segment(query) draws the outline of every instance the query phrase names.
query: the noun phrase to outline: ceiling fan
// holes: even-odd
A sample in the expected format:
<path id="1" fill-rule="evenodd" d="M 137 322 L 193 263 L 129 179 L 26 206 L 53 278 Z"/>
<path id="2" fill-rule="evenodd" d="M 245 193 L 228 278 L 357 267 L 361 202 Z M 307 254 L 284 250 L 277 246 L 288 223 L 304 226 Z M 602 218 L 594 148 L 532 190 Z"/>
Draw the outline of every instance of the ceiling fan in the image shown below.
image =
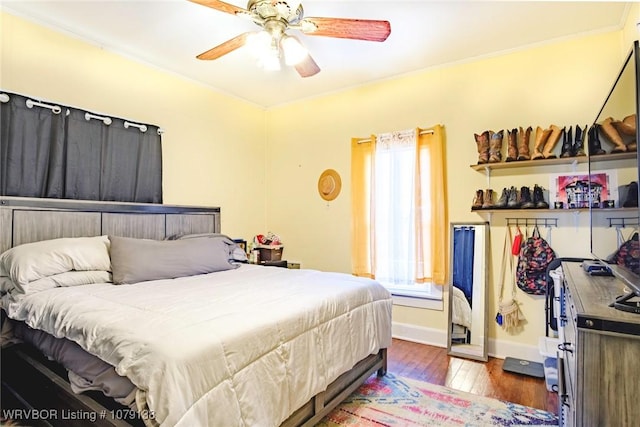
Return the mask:
<path id="1" fill-rule="evenodd" d="M 282 56 L 287 65 L 293 65 L 301 77 L 311 77 L 321 70 L 298 38 L 285 32 L 290 29 L 298 30 L 307 35 L 382 42 L 387 39 L 391 31 L 389 21 L 373 20 L 317 17 L 305 18 L 302 4 L 298 1 L 288 0 L 249 0 L 246 9 L 218 0 L 188 0 L 195 3 L 220 11 L 248 18 L 261 27 L 262 31 L 245 32 L 197 56 L 200 60 L 213 60 L 246 45 L 252 48 L 259 57 L 259 62 L 267 69 L 279 69 Z"/>

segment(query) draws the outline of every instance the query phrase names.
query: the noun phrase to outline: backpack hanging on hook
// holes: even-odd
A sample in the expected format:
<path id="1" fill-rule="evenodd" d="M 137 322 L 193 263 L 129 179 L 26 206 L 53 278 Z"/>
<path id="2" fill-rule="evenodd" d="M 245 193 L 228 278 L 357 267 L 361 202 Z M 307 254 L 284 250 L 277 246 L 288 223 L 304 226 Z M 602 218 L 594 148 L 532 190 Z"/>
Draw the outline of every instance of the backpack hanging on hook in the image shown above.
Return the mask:
<path id="1" fill-rule="evenodd" d="M 550 262 L 556 258 L 556 255 L 548 242 L 541 237 L 537 226 L 535 224 L 532 236 L 526 239 L 521 248 L 519 255 L 516 273 L 516 285 L 524 292 L 534 295 L 544 295 L 546 292 L 547 284 L 546 269 Z"/>
<path id="2" fill-rule="evenodd" d="M 640 273 L 640 245 L 638 239 L 638 232 L 634 232 L 630 238 L 620 245 L 620 247 L 609 257 L 608 261 L 615 264 L 623 266 L 637 273 Z M 619 237 L 620 238 L 621 233 L 618 229 Z"/>

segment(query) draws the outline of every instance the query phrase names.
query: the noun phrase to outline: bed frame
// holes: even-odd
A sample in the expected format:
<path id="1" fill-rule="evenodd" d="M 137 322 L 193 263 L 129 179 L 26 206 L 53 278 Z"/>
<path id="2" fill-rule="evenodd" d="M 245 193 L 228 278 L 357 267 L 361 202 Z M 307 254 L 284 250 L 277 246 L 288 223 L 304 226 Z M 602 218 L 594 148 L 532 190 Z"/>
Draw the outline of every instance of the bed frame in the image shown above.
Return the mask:
<path id="1" fill-rule="evenodd" d="M 163 239 L 175 234 L 202 233 L 221 233 L 220 208 L 133 203 L 27 198 L 0 196 L 0 253 L 17 245 L 43 240 L 65 237 L 82 237 L 106 235 L 154 239 Z M 46 409 L 66 410 L 76 413 L 112 414 L 113 407 L 104 404 L 104 400 L 94 398 L 86 394 L 77 395 L 72 392 L 63 369 L 49 362 L 26 346 L 20 345 L 2 350 L 2 402 L 6 409 L 6 402 L 13 402 L 23 409 Z M 303 426 L 313 426 L 332 410 L 376 371 L 380 377 L 387 372 L 387 349 L 382 349 L 376 354 L 369 355 L 297 410 L 283 423 L 282 427 Z M 125 421 L 107 416 L 104 420 L 99 418 L 91 425 L 116 426 L 131 425 Z M 43 418 L 38 425 L 51 425 Z M 76 420 L 78 425 L 86 425 L 86 420 Z M 66 420 L 65 425 L 74 425 L 74 420 Z"/>

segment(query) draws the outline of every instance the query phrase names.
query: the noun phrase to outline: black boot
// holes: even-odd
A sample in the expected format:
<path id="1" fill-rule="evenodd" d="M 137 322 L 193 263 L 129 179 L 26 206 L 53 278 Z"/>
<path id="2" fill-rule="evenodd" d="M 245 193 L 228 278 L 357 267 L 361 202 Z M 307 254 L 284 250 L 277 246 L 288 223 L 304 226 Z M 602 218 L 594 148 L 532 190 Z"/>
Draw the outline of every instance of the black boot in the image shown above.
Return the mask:
<path id="1" fill-rule="evenodd" d="M 521 186 L 520 197 L 520 208 L 529 209 L 527 208 L 532 208 L 534 207 L 534 203 L 532 201 L 531 197 L 531 193 L 529 187 L 523 186 L 522 188 Z"/>
<path id="2" fill-rule="evenodd" d="M 519 207 L 517 190 L 516 188 L 512 186 L 508 191 L 508 196 L 507 207 L 510 209 L 514 209 Z"/>
<path id="3" fill-rule="evenodd" d="M 597 155 L 606 154 L 606 151 L 602 149 L 601 142 L 599 139 L 599 129 L 598 131 L 599 125 L 595 123 L 588 131 L 588 139 L 589 155 Z"/>
<path id="4" fill-rule="evenodd" d="M 638 183 L 634 181 L 630 183 L 627 187 L 627 191 L 626 198 L 625 202 L 623 203 L 623 207 L 638 207 Z"/>
<path id="5" fill-rule="evenodd" d="M 503 188 L 501 196 L 497 202 L 494 204 L 495 208 L 502 209 L 507 207 L 508 200 L 509 196 L 509 192 L 507 188 Z"/>
<path id="6" fill-rule="evenodd" d="M 572 133 L 572 127 L 570 127 L 568 131 L 563 127 L 562 133 L 563 137 L 563 141 L 561 149 L 561 158 L 572 157 L 574 156 L 573 150 Z"/>
<path id="7" fill-rule="evenodd" d="M 572 149 L 574 156 L 578 157 L 583 156 L 587 156 L 584 150 L 583 131 L 577 124 L 576 126 L 576 131 L 575 140 Z M 587 125 L 585 125 L 584 132 L 587 128 Z"/>
<path id="8" fill-rule="evenodd" d="M 541 187 L 536 184 L 535 186 L 534 184 L 533 197 L 533 203 L 535 208 L 542 209 L 548 209 L 549 205 L 544 199 L 543 191 L 542 187 Z"/>

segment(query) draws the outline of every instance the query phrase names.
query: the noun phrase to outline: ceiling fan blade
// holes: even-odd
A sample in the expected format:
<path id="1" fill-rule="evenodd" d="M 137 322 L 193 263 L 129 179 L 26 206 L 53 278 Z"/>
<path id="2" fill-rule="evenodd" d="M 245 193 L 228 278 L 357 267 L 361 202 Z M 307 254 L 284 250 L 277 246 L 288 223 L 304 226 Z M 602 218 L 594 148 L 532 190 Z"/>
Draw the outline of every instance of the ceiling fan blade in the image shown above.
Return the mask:
<path id="1" fill-rule="evenodd" d="M 305 34 L 310 35 L 362 40 L 382 42 L 387 39 L 391 31 L 390 25 L 389 21 L 377 20 L 349 19 L 339 18 L 322 18 L 315 17 L 311 18 L 305 18 L 301 23 L 301 29 Z M 304 24 L 311 22 L 313 26 Z M 310 30 L 307 27 L 315 28 Z"/>
<path id="2" fill-rule="evenodd" d="M 243 12 L 247 12 L 246 9 L 241 8 L 225 2 L 217 0 L 188 0 L 194 3 L 202 5 L 220 11 L 231 14 L 235 14 Z"/>
<path id="3" fill-rule="evenodd" d="M 305 59 L 301 62 L 295 66 L 296 71 L 298 72 L 301 77 L 309 77 L 314 75 L 320 72 L 320 68 L 310 55 L 307 55 Z"/>
<path id="4" fill-rule="evenodd" d="M 228 40 L 221 44 L 207 51 L 197 55 L 197 58 L 203 60 L 212 60 L 216 59 L 237 49 L 245 45 L 248 37 L 253 32 L 248 32 L 239 35 L 233 38 Z"/>

